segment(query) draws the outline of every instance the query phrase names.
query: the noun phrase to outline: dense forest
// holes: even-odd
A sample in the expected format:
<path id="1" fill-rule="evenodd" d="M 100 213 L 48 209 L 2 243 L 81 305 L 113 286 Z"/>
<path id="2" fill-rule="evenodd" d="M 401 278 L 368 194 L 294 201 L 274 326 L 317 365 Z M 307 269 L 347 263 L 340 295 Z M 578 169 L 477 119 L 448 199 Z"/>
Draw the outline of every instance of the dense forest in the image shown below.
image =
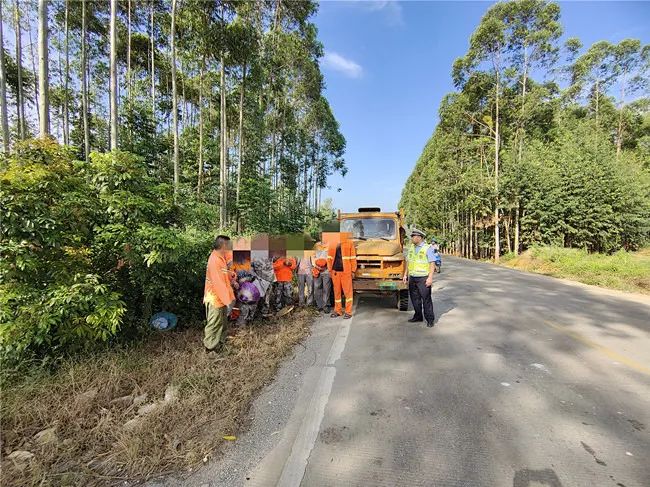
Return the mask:
<path id="1" fill-rule="evenodd" d="M 447 251 L 472 258 L 497 258 L 507 251 L 515 254 L 533 245 L 552 245 L 585 249 L 591 252 L 612 252 L 620 249 L 633 250 L 648 242 L 650 235 L 650 101 L 649 95 L 650 47 L 633 38 L 614 43 L 603 41 L 584 47 L 576 37 L 559 42 L 563 34 L 558 3 L 526 0 L 499 3 L 489 8 L 471 37 L 467 53 L 453 64 L 452 75 L 456 90 L 443 98 L 439 111 L 439 122 L 403 189 L 401 205 L 411 220 L 438 237 Z"/>
<path id="2" fill-rule="evenodd" d="M 221 203 L 220 227 L 238 224 L 240 229 L 283 226 L 288 210 L 296 217 L 319 208 L 320 192 L 332 172 L 344 172 L 344 141 L 323 91 L 323 80 L 318 61 L 323 52 L 315 27 L 309 20 L 316 10 L 315 2 L 206 2 L 198 0 L 159 1 L 46 1 L 18 0 L 2 3 L 2 125 L 5 152 L 19 141 L 35 136 L 52 136 L 61 143 L 73 147 L 76 159 L 89 161 L 92 153 L 117 149 L 141 156 L 158 180 L 171 183 L 178 199 L 195 193 L 200 200 Z M 8 29 L 12 29 L 14 52 L 8 51 Z M 290 218 L 292 229 L 301 228 L 302 218 Z"/>
<path id="3" fill-rule="evenodd" d="M 83 348 L 137 328 L 155 311 L 162 308 L 178 313 L 184 319 L 201 318 L 202 277 L 211 242 L 217 230 L 240 234 L 256 232 L 300 232 L 313 227 L 331 211 L 320 195 L 330 175 L 345 172 L 345 140 L 325 96 L 319 61 L 324 52 L 311 19 L 317 10 L 316 2 L 271 0 L 263 2 L 180 0 L 54 0 L 14 0 L 1 2 L 0 99 L 3 150 L 0 160 L 2 230 L 0 234 L 0 349 L 3 358 L 43 357 Z"/>

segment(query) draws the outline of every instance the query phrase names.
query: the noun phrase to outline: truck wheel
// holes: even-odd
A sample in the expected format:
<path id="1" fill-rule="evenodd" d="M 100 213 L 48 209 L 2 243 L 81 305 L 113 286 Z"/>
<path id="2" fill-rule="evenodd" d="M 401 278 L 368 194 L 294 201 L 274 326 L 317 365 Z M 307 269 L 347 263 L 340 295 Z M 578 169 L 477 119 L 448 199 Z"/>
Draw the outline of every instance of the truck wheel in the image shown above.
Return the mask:
<path id="1" fill-rule="evenodd" d="M 398 303 L 398 307 L 399 311 L 408 311 L 409 295 L 408 290 L 399 290 L 398 293 L 398 300 L 397 298 Z"/>

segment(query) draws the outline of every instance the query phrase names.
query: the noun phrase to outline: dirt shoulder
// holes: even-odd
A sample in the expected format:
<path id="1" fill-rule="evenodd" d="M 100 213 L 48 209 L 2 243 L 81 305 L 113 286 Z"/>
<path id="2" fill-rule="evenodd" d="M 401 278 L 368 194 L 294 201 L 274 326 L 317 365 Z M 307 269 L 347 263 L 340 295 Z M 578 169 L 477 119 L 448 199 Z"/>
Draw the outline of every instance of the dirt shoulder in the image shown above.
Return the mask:
<path id="1" fill-rule="evenodd" d="M 272 379 L 280 362 L 307 334 L 314 317 L 313 312 L 302 310 L 289 315 L 241 330 L 229 338 L 229 347 L 221 360 L 211 362 L 201 347 L 201 327 L 155 336 L 141 344 L 101 354 L 62 366 L 53 374 L 36 374 L 6 388 L 2 400 L 2 484 L 19 486 L 40 485 L 110 485 L 188 470 L 219 452 L 225 442 L 245 428 L 246 414 L 258 390 Z"/>

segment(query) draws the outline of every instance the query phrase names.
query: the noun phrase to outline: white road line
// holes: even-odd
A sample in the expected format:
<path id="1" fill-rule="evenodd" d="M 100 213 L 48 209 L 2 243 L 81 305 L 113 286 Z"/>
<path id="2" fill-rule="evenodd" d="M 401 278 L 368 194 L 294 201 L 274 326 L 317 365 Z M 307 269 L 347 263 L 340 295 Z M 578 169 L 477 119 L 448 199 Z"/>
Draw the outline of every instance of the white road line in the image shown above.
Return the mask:
<path id="1" fill-rule="evenodd" d="M 328 355 L 327 360 L 324 366 L 295 440 L 277 485 L 284 487 L 299 487 L 303 479 L 310 454 L 314 447 L 329 398 L 336 373 L 336 368 L 334 364 L 338 361 L 345 347 L 349 333 L 351 324 L 354 318 L 345 320 L 340 317 L 341 323 Z M 353 317 L 356 313 L 357 302 L 354 300 Z"/>

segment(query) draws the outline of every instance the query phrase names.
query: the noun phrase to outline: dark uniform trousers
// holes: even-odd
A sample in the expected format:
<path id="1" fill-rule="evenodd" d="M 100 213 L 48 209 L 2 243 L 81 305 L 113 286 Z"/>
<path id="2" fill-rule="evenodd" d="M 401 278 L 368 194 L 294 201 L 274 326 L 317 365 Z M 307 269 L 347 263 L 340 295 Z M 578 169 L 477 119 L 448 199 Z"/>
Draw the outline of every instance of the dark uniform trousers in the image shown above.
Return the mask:
<path id="1" fill-rule="evenodd" d="M 417 277 L 409 276 L 408 280 L 409 286 L 409 294 L 415 311 L 414 319 L 419 320 L 425 319 L 427 323 L 433 323 L 435 318 L 433 308 L 431 289 L 431 287 L 426 285 L 427 276 Z"/>

